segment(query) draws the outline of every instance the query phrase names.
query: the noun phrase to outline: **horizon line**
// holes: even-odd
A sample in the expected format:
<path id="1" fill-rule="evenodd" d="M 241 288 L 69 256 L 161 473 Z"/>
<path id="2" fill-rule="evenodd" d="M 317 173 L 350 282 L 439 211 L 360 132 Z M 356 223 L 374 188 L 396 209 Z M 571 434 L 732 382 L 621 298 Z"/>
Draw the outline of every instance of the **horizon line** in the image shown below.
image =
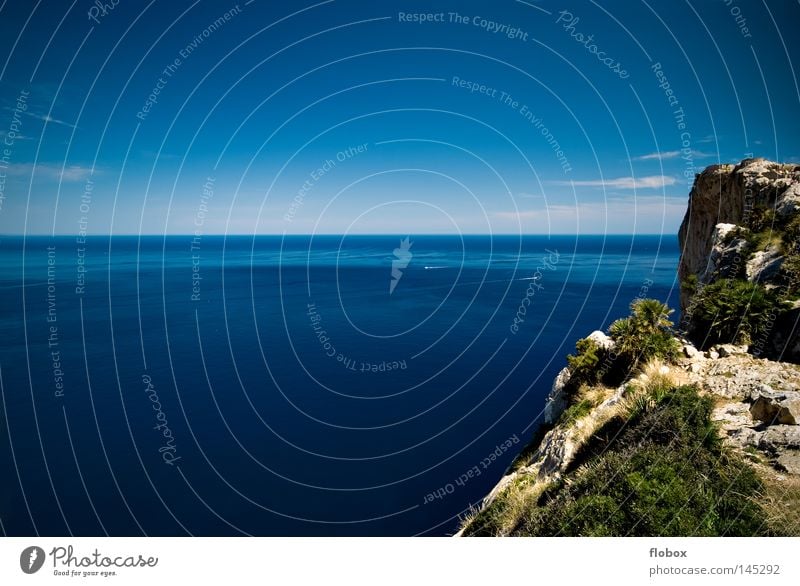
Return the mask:
<path id="1" fill-rule="evenodd" d="M 451 236 L 455 237 L 474 236 L 596 236 L 677 236 L 677 233 L 667 232 L 613 232 L 605 233 L 601 232 L 571 233 L 567 232 L 549 233 L 478 232 L 461 233 L 433 232 L 416 233 L 408 232 L 356 233 L 352 234 L 338 233 L 294 233 L 290 234 L 272 233 L 210 233 L 199 235 L 188 233 L 165 234 L 161 233 L 134 233 L 121 232 L 117 233 L 84 235 L 73 233 L 59 233 L 55 234 L 41 233 L 28 234 L 20 233 L 10 233 L 0 234 L 0 238 L 21 238 L 25 237 L 36 238 L 77 237 L 86 238 L 105 238 L 118 236 L 131 237 L 181 237 L 192 238 L 219 237 L 299 237 L 342 236 L 355 237 L 366 236 L 370 237 L 381 236 Z"/>

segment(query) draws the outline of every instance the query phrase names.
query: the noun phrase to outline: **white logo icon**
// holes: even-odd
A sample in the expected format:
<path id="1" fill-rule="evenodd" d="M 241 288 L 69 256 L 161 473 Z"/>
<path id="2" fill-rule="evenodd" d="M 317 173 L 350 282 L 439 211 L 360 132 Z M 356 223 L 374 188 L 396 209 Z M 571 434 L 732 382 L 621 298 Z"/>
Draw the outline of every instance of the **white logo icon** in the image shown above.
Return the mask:
<path id="1" fill-rule="evenodd" d="M 406 268 L 413 256 L 410 249 L 414 242 L 410 242 L 410 237 L 407 237 L 400 241 L 400 246 L 394 249 L 393 253 L 396 259 L 392 260 L 391 281 L 390 280 L 389 292 L 391 296 L 403 274 L 401 270 Z"/>

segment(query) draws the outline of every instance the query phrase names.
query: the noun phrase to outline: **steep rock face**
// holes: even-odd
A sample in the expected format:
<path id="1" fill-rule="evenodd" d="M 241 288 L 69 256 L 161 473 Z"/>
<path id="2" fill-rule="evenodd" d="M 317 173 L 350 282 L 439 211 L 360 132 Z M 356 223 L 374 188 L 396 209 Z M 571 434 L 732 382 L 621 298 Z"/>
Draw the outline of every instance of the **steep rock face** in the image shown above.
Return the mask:
<path id="1" fill-rule="evenodd" d="M 545 405 L 543 417 L 546 424 L 553 424 L 568 406 L 568 399 L 565 388 L 570 378 L 570 369 L 565 367 L 559 373 L 553 383 Z"/>
<path id="2" fill-rule="evenodd" d="M 743 253 L 742 243 L 736 241 L 723 244 L 725 235 L 735 227 L 751 228 L 765 210 L 772 210 L 779 219 L 786 221 L 800 212 L 800 165 L 780 164 L 759 158 L 743 160 L 739 165 L 716 165 L 709 167 L 697 176 L 689 197 L 689 205 L 679 231 L 679 241 L 682 253 L 679 268 L 679 279 L 683 282 L 691 275 L 696 275 L 701 285 L 714 279 L 721 260 L 726 257 L 725 248 L 736 247 L 733 256 L 728 249 L 727 258 L 735 257 L 735 252 Z M 686 310 L 689 304 L 691 295 L 689 291 L 681 291 L 681 309 Z"/>
<path id="3" fill-rule="evenodd" d="M 694 295 L 704 287 L 720 279 L 746 280 L 774 293 L 782 300 L 773 315 L 763 317 L 766 332 L 752 337 L 754 355 L 800 363 L 800 307 L 790 305 L 800 290 L 800 245 L 797 236 L 800 225 L 800 165 L 775 163 L 762 159 L 747 159 L 736 165 L 713 165 L 697 176 L 690 194 L 689 205 L 679 231 L 679 240 L 682 252 L 678 272 L 681 283 L 689 283 L 692 277 L 696 278 L 696 286 L 681 288 L 681 306 L 684 328 L 690 331 Z"/>
<path id="4" fill-rule="evenodd" d="M 557 480 L 573 460 L 576 453 L 593 431 L 615 414 L 620 403 L 626 395 L 627 386 L 623 385 L 616 389 L 587 415 L 572 424 L 558 424 L 545 435 L 537 447 L 519 469 L 506 474 L 483 501 L 482 507 L 486 507 L 504 490 L 512 483 L 524 477 L 530 478 L 540 486 Z M 563 412 L 559 412 L 554 413 L 556 420 Z"/>

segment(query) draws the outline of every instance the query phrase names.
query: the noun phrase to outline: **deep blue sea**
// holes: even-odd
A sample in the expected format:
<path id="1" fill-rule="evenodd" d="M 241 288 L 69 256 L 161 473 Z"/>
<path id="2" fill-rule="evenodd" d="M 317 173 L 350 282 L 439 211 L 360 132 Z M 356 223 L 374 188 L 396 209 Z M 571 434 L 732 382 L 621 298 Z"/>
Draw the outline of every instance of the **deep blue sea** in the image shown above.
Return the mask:
<path id="1" fill-rule="evenodd" d="M 0 522 L 6 535 L 448 535 L 458 527 L 458 517 L 487 493 L 539 425 L 546 395 L 576 340 L 624 315 L 636 296 L 654 297 L 676 306 L 677 239 L 658 236 L 411 236 L 406 246 L 400 236 L 230 237 L 112 237 L 0 238 L 0 379 L 2 386 L 0 429 Z"/>

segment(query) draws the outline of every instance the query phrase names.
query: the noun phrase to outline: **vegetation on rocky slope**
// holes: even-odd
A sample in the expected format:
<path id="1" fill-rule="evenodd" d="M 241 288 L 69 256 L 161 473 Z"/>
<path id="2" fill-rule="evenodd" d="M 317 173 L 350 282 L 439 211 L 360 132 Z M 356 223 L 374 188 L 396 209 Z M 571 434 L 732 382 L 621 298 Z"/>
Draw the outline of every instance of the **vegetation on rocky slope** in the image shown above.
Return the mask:
<path id="1" fill-rule="evenodd" d="M 780 515 L 773 514 L 781 498 L 744 457 L 722 441 L 718 425 L 712 418 L 716 400 L 664 364 L 677 359 L 678 342 L 670 332 L 669 309 L 655 300 L 639 300 L 633 303 L 631 316 L 617 321 L 609 330 L 613 346 L 596 337 L 577 343 L 577 353 L 570 358 L 569 402 L 556 423 L 541 433 L 516 462 L 516 469 L 488 503 L 464 522 L 463 536 L 590 536 L 613 535 L 650 536 L 746 536 L 792 534 Z M 606 384 L 622 375 L 624 382 L 616 391 Z M 561 467 L 548 465 L 554 451 Z M 552 447 L 557 439 L 573 445 Z M 550 454 L 543 455 L 550 434 Z"/>
<path id="2" fill-rule="evenodd" d="M 655 384 L 628 401 L 624 410 L 594 433 L 564 475 L 556 482 L 524 499 L 526 479 L 520 479 L 517 486 L 510 486 L 468 523 L 463 534 L 477 536 L 502 535 L 525 536 L 666 536 L 767 535 L 774 530 L 764 522 L 765 516 L 757 502 L 763 484 L 748 464 L 722 445 L 715 425 L 710 418 L 713 402 L 691 386 L 665 387 Z"/>
<path id="3" fill-rule="evenodd" d="M 698 176 L 690 196 L 690 204 L 680 230 L 682 254 L 679 271 L 682 281 L 681 296 L 684 326 L 690 339 L 703 349 L 718 343 L 751 344 L 755 354 L 800 363 L 800 331 L 794 326 L 800 317 L 800 208 L 800 166 L 774 163 L 763 159 L 746 159 L 738 165 L 718 165 L 710 167 Z"/>
<path id="4" fill-rule="evenodd" d="M 694 299 L 692 318 L 688 326 L 688 335 L 700 348 L 705 349 L 720 343 L 751 344 L 769 333 L 770 316 L 778 317 L 781 312 L 781 301 L 778 295 L 758 284 L 743 280 L 720 279 L 704 287 Z"/>

